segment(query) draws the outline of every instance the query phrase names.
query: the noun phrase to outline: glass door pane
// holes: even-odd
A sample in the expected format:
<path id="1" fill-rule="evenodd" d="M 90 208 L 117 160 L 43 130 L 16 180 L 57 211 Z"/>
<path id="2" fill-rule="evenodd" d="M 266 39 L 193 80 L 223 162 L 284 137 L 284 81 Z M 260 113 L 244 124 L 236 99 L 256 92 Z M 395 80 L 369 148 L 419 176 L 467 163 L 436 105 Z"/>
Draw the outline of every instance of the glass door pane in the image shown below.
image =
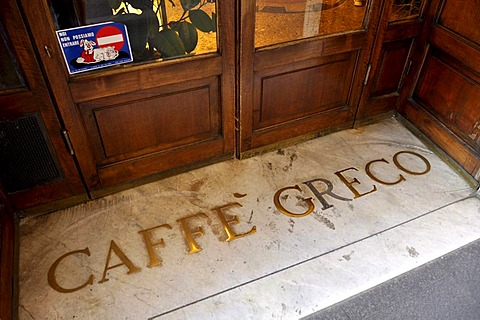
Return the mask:
<path id="1" fill-rule="evenodd" d="M 217 25 L 215 0 L 133 0 L 129 1 L 119 0 L 51 0 L 50 8 L 58 30 L 66 29 L 98 23 L 112 21 L 126 24 L 135 62 L 175 58 L 185 56 L 208 53 L 217 51 L 217 39 L 216 35 Z"/>
<path id="2" fill-rule="evenodd" d="M 18 88 L 24 86 L 24 81 L 20 73 L 15 57 L 12 52 L 1 22 L 0 23 L 0 57 L 1 61 L 0 76 L 0 90 L 4 90 Z"/>
<path id="3" fill-rule="evenodd" d="M 424 0 L 394 0 L 390 17 L 390 22 L 406 20 L 410 20 L 419 17 L 422 5 Z"/>
<path id="4" fill-rule="evenodd" d="M 364 29 L 364 20 L 366 9 L 367 0 L 256 0 L 255 48 L 311 37 Z"/>

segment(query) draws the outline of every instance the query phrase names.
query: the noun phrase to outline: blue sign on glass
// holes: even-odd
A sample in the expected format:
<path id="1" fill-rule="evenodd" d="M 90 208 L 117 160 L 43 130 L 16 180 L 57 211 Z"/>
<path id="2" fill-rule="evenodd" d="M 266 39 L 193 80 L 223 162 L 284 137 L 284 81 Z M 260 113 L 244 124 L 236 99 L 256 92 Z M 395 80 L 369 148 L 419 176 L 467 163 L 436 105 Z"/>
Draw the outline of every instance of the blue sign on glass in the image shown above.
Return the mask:
<path id="1" fill-rule="evenodd" d="M 117 64 L 132 62 L 133 58 L 128 37 L 126 26 L 120 23 L 108 22 L 99 24 L 85 26 L 57 31 L 57 35 L 69 73 L 72 74 L 105 67 Z"/>

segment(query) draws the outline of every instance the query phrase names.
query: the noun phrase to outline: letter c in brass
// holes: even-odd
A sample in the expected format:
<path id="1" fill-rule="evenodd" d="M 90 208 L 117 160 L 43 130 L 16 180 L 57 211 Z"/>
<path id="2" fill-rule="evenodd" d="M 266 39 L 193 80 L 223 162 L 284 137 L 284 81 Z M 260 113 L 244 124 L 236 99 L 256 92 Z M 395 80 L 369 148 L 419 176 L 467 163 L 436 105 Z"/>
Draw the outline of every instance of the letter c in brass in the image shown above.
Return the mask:
<path id="1" fill-rule="evenodd" d="M 391 182 L 384 181 L 377 177 L 372 173 L 370 168 L 373 163 L 381 162 L 389 164 L 389 162 L 383 158 L 382 159 L 374 160 L 371 161 L 366 164 L 365 169 L 366 174 L 373 180 L 379 183 L 386 185 L 395 185 L 401 182 L 406 180 L 404 176 L 401 174 L 399 174 L 399 177 L 397 181 Z"/>
<path id="2" fill-rule="evenodd" d="M 56 260 L 50 268 L 48 274 L 48 282 L 51 287 L 55 290 L 62 293 L 69 293 L 77 291 L 87 286 L 88 285 L 92 285 L 94 277 L 91 274 L 88 279 L 84 284 L 74 288 L 69 289 L 61 287 L 58 283 L 56 279 L 55 274 L 57 268 L 61 261 L 68 256 L 80 253 L 90 256 L 90 252 L 88 247 L 84 248 L 86 249 L 78 250 L 66 253 Z"/>

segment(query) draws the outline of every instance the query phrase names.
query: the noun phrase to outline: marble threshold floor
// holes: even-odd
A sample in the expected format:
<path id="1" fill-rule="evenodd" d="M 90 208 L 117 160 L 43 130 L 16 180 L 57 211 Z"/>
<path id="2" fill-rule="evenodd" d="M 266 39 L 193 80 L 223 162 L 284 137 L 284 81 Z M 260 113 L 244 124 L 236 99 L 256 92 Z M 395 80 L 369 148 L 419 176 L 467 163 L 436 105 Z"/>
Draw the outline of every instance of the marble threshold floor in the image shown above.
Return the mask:
<path id="1" fill-rule="evenodd" d="M 300 319 L 384 282 L 480 238 L 480 200 L 475 190 L 400 123 L 393 118 L 365 127 L 339 132 L 297 145 L 248 159 L 223 162 L 128 190 L 48 215 L 23 219 L 20 226 L 19 317 L 25 319 Z"/>

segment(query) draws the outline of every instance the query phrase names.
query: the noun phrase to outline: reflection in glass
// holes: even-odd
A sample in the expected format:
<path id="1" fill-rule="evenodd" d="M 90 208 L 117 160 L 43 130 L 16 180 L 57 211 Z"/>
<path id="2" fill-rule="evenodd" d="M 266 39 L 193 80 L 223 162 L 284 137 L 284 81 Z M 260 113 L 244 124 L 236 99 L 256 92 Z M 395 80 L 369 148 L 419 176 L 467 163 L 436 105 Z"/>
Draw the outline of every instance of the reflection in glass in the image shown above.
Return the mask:
<path id="1" fill-rule="evenodd" d="M 12 52 L 9 46 L 6 35 L 4 31 L 3 26 L 0 21 L 0 57 L 1 61 L 0 74 L 0 90 L 12 89 L 24 86 L 23 78 L 21 77 L 15 57 Z"/>
<path id="2" fill-rule="evenodd" d="M 415 18 L 419 16 L 422 3 L 422 0 L 394 0 L 392 6 L 392 10 L 390 18 L 390 21 L 394 21 L 405 20 Z"/>
<path id="3" fill-rule="evenodd" d="M 363 29 L 367 0 L 256 0 L 255 45 L 256 48 L 315 36 L 333 34 L 343 32 Z"/>
<path id="4" fill-rule="evenodd" d="M 217 28 L 215 0 L 132 0 L 128 1 L 120 0 L 51 0 L 52 14 L 57 25 L 58 30 L 110 21 L 120 22 L 127 26 L 131 46 L 134 56 L 134 61 L 144 61 L 160 59 L 168 59 L 187 55 L 200 54 L 217 51 L 217 43 L 216 32 Z"/>

